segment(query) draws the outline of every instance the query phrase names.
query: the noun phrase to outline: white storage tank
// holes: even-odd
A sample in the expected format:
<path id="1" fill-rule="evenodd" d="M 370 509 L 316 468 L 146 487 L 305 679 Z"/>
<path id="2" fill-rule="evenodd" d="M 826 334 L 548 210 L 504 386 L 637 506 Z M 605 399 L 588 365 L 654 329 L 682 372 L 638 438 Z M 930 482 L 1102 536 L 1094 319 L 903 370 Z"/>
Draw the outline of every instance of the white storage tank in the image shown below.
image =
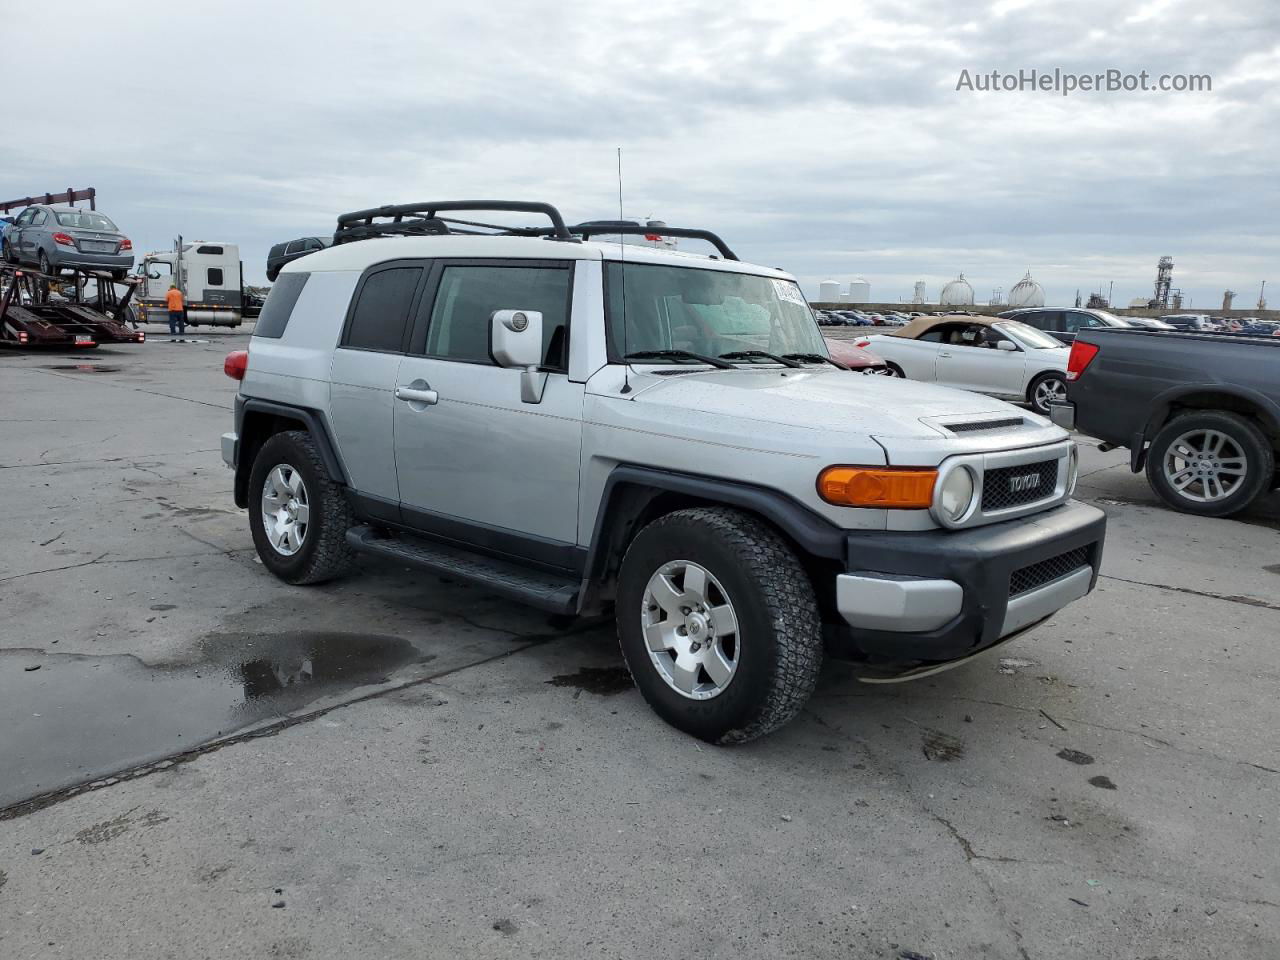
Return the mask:
<path id="1" fill-rule="evenodd" d="M 840 283 L 833 280 L 823 280 L 819 286 L 819 291 L 818 302 L 827 303 L 832 303 L 839 302 L 841 298 Z"/>
<path id="2" fill-rule="evenodd" d="M 856 277 L 849 283 L 848 301 L 852 303 L 870 303 L 870 285 L 868 281 L 860 277 Z"/>
<path id="3" fill-rule="evenodd" d="M 971 286 L 965 279 L 962 272 L 955 280 L 949 282 L 943 287 L 939 300 L 940 305 L 947 306 L 972 306 L 974 302 L 974 294 Z"/>
<path id="4" fill-rule="evenodd" d="M 1010 292 L 1008 302 L 1011 307 L 1042 307 L 1045 303 L 1045 295 L 1042 286 L 1037 282 L 1033 280 L 1029 269 L 1024 278 L 1015 285 Z"/>

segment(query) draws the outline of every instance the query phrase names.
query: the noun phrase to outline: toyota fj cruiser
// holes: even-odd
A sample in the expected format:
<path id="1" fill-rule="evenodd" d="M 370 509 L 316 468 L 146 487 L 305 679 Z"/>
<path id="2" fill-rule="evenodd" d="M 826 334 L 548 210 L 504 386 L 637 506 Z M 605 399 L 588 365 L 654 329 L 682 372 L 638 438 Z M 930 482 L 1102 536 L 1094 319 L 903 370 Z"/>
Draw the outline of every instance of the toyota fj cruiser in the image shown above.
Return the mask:
<path id="1" fill-rule="evenodd" d="M 663 236 L 705 239 L 717 253 L 703 256 L 598 239 L 654 233 L 655 227 L 608 220 L 569 227 L 552 205 L 507 201 L 448 201 L 377 208 L 340 216 L 333 246 L 282 268 L 247 350 L 227 357 L 226 372 L 240 380 L 233 430 L 221 445 L 263 564 L 286 583 L 308 584 L 334 578 L 359 550 L 446 574 L 560 615 L 614 611 L 623 655 L 641 693 L 662 718 L 699 738 L 722 743 L 750 740 L 779 727 L 800 710 L 815 685 L 824 654 L 855 659 L 866 678 L 897 679 L 931 673 L 1006 641 L 1093 589 L 1101 556 L 1105 515 L 1071 499 L 1078 461 L 1068 434 L 1039 416 L 978 395 L 902 380 L 855 374 L 831 358 L 798 283 L 782 270 L 741 263 L 720 238 L 708 231 L 662 227 Z M 512 227 L 445 215 L 478 210 L 546 216 L 551 226 Z"/>

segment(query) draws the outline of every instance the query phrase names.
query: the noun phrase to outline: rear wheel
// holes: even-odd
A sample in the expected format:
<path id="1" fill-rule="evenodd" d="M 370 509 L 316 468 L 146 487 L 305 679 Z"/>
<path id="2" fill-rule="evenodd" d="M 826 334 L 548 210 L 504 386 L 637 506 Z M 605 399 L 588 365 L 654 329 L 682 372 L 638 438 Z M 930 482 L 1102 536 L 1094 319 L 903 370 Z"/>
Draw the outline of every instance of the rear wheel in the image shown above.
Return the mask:
<path id="1" fill-rule="evenodd" d="M 43 274 L 51 276 L 54 274 L 54 269 L 45 251 L 41 250 L 38 256 L 38 263 L 39 271 Z"/>
<path id="2" fill-rule="evenodd" d="M 649 705 L 668 723 L 700 739 L 721 744 L 749 741 L 779 728 L 799 712 L 816 686 L 823 653 L 819 615 L 812 585 L 791 548 L 770 528 L 752 516 L 731 509 L 710 507 L 680 510 L 651 523 L 639 533 L 628 548 L 620 574 L 616 612 L 621 648 L 632 676 Z"/>
<path id="3" fill-rule="evenodd" d="M 890 361 L 886 361 L 886 369 L 882 375 L 898 378 L 905 378 L 905 373 L 901 367 Z"/>
<path id="4" fill-rule="evenodd" d="M 12 247 L 7 238 L 0 239 L 0 257 L 4 262 L 12 264 L 18 263 L 18 259 Z"/>
<path id="5" fill-rule="evenodd" d="M 1217 411 L 1182 415 L 1169 422 L 1155 437 L 1148 452 L 1146 470 L 1150 485 L 1167 504 L 1181 511 L 1206 516 L 1226 516 L 1239 512 L 1267 490 L 1275 473 L 1275 454 L 1267 439 L 1253 422 L 1237 414 Z"/>
<path id="6" fill-rule="evenodd" d="M 1049 372 L 1038 375 L 1031 383 L 1028 389 L 1027 398 L 1036 412 L 1045 416 L 1049 415 L 1051 405 L 1067 401 L 1066 383 L 1063 374 L 1055 372 Z"/>
<path id="7" fill-rule="evenodd" d="M 329 477 L 312 437 L 304 431 L 289 431 L 273 435 L 260 448 L 250 473 L 248 509 L 253 539 L 264 566 L 282 580 L 292 584 L 311 584 L 331 580 L 346 571 L 354 556 L 344 537 L 352 524 L 349 506 L 339 487 Z"/>

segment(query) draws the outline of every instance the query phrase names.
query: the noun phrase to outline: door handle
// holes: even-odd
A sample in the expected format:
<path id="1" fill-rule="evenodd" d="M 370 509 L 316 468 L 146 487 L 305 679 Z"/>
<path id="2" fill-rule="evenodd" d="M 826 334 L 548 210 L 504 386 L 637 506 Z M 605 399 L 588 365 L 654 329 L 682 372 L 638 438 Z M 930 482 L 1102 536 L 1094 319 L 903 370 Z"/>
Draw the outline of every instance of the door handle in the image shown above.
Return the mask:
<path id="1" fill-rule="evenodd" d="M 397 387 L 395 391 L 395 398 L 412 403 L 419 403 L 427 405 L 436 405 L 439 399 L 437 391 L 429 389 L 417 389 L 409 387 Z"/>
<path id="2" fill-rule="evenodd" d="M 941 352 L 937 355 L 941 358 L 951 358 L 952 354 L 945 352 Z"/>

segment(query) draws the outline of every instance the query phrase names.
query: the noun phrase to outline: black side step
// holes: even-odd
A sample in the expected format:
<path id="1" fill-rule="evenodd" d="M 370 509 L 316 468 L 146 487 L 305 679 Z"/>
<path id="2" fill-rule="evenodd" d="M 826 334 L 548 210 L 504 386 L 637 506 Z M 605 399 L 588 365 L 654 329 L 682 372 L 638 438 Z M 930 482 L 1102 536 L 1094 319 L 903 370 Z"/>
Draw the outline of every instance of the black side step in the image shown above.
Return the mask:
<path id="1" fill-rule="evenodd" d="M 346 535 L 347 542 L 353 549 L 421 567 L 489 589 L 493 592 L 547 611 L 560 614 L 576 614 L 579 582 L 570 578 L 527 568 L 512 562 L 489 557 L 446 544 L 384 536 L 368 525 L 351 528 Z"/>

